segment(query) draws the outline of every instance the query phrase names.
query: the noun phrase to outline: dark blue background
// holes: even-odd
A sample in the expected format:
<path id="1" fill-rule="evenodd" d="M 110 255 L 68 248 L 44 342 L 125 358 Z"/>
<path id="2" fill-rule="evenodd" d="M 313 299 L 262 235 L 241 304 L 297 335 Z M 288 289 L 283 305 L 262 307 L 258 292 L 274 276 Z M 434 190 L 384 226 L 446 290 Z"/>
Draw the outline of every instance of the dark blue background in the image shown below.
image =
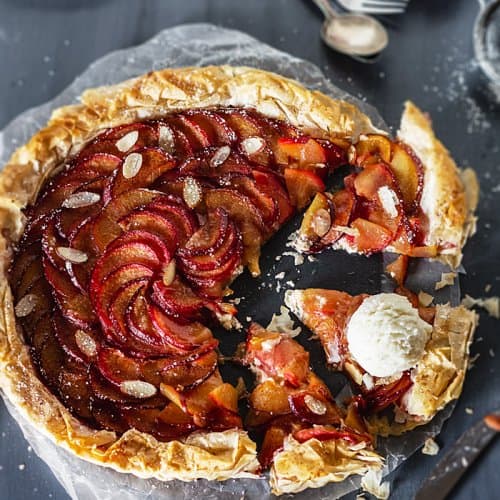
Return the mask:
<path id="1" fill-rule="evenodd" d="M 463 292 L 483 297 L 487 283 L 493 285 L 488 294 L 500 294 L 500 258 L 498 230 L 500 167 L 500 106 L 472 59 L 472 29 L 479 5 L 473 0 L 412 0 L 406 15 L 384 19 L 390 28 L 391 44 L 376 65 L 364 66 L 332 52 L 322 44 L 319 37 L 320 15 L 308 0 L 280 0 L 0 0 L 0 128 L 23 110 L 53 98 L 94 60 L 110 51 L 141 43 L 162 29 L 182 23 L 204 21 L 242 30 L 276 47 L 318 64 L 336 84 L 374 104 L 390 124 L 396 126 L 405 99 L 410 98 L 431 113 L 437 133 L 460 164 L 475 166 L 482 184 L 479 231 L 467 248 L 464 264 L 468 272 L 462 279 Z M 472 354 L 481 354 L 466 380 L 463 394 L 453 414 L 437 440 L 444 450 L 471 424 L 485 413 L 500 407 L 500 372 L 498 365 L 500 346 L 498 322 L 482 314 L 476 342 L 472 345 Z M 17 426 L 0 402 L 0 499 L 64 499 L 68 498 L 44 464 L 30 451 Z M 481 498 L 486 500 L 500 497 L 500 445 L 497 441 L 480 459 L 452 495 L 456 499 Z M 393 499 L 411 498 L 439 457 L 429 457 L 418 452 L 392 475 Z M 465 408 L 473 408 L 472 416 Z"/>

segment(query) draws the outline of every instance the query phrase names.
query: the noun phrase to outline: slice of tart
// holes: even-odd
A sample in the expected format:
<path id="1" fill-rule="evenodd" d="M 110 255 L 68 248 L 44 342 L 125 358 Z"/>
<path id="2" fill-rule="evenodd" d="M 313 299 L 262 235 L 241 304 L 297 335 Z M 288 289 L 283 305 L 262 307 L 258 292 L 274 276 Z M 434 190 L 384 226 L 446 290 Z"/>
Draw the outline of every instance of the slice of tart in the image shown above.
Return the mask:
<path id="1" fill-rule="evenodd" d="M 294 245 L 301 251 L 316 252 L 328 247 L 369 255 L 376 252 L 389 251 L 415 257 L 438 258 L 455 268 L 461 263 L 462 249 L 467 239 L 475 230 L 474 212 L 478 199 L 478 184 L 474 173 L 471 169 L 459 170 L 447 150 L 435 136 L 428 118 L 414 104 L 407 102 L 396 141 L 379 134 L 362 135 L 350 151 L 349 163 L 354 167 L 353 172 L 344 178 L 344 188 L 333 193 L 318 193 L 306 212 Z"/>
<path id="2" fill-rule="evenodd" d="M 351 380 L 356 394 L 353 403 L 360 415 L 364 416 L 371 432 L 383 435 L 398 434 L 427 422 L 450 401 L 459 397 L 467 368 L 469 348 L 477 321 L 477 315 L 461 306 L 438 305 L 434 307 L 419 307 L 418 300 L 412 303 L 406 296 L 394 293 L 352 296 L 342 291 L 320 289 L 288 290 L 285 297 L 286 304 L 294 313 L 319 339 L 324 349 L 329 364 L 335 369 L 345 372 Z M 392 415 L 386 416 L 388 408 Z"/>
<path id="3" fill-rule="evenodd" d="M 343 410 L 337 406 L 327 386 L 314 374 L 309 365 L 309 353 L 288 334 L 269 331 L 254 323 L 249 326 L 244 361 L 256 375 L 257 384 L 249 397 L 250 410 L 246 422 L 247 426 L 260 432 L 263 436 L 263 443 L 259 456 L 262 468 L 270 467 L 271 486 L 274 494 L 295 493 L 310 487 L 320 487 L 330 482 L 338 482 L 353 474 L 363 474 L 371 470 L 381 470 L 383 459 L 374 451 L 371 437 L 361 419 L 344 416 Z"/>

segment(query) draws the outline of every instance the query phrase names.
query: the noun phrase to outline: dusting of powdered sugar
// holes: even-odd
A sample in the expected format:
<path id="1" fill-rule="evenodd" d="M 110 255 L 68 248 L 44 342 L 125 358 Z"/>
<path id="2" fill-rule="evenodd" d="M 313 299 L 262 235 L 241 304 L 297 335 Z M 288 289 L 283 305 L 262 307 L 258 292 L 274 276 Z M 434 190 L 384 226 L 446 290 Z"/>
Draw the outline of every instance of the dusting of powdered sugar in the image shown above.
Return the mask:
<path id="1" fill-rule="evenodd" d="M 449 55 L 437 54 L 430 79 L 422 88 L 425 93 L 433 94 L 445 104 L 450 103 L 463 102 L 465 106 L 467 133 L 471 134 L 487 132 L 492 126 L 487 115 L 487 111 L 477 101 L 474 95 L 477 74 L 480 70 L 479 63 L 474 59 L 463 60 L 464 48 L 460 44 L 452 48 Z M 496 105 L 500 104 L 500 89 L 494 90 L 491 83 L 490 88 L 493 98 L 489 105 L 489 112 Z M 441 74 L 447 74 L 447 85 L 438 85 L 437 81 Z M 436 111 L 443 112 L 443 105 L 437 105 Z"/>

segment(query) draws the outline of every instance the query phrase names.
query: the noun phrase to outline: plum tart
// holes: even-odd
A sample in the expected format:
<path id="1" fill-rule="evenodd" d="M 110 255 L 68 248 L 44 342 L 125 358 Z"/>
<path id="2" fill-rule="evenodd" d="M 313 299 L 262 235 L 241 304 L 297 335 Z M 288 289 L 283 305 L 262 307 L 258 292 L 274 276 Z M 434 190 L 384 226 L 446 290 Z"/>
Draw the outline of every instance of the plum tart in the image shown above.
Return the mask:
<path id="1" fill-rule="evenodd" d="M 232 282 L 245 268 L 258 277 L 261 248 L 286 221 L 309 204 L 298 239 L 309 252 L 332 246 L 367 253 L 392 249 L 406 255 L 444 258 L 457 265 L 466 236 L 471 233 L 475 200 L 474 179 L 471 173 L 468 193 L 453 161 L 435 137 L 421 112 L 409 104 L 399 141 L 391 141 L 354 105 L 328 97 L 275 74 L 249 68 L 224 66 L 160 70 L 117 85 L 86 90 L 79 104 L 56 109 L 48 124 L 13 154 L 0 176 L 1 273 L 0 380 L 8 399 L 42 432 L 83 459 L 146 478 L 193 480 L 253 477 L 270 464 L 273 490 L 278 493 L 298 491 L 382 466 L 364 420 L 357 410 L 367 399 L 355 400 L 346 413 L 335 404 L 325 384 L 309 369 L 308 353 L 293 340 L 252 325 L 244 362 L 258 374 L 258 384 L 250 397 L 250 413 L 244 422 L 239 412 L 237 389 L 222 379 L 214 326 L 235 327 L 237 307 L 227 300 Z M 351 166 L 343 191 L 325 193 L 327 176 L 341 166 Z M 246 429 L 264 431 L 264 447 L 259 454 Z M 294 462 L 305 454 L 324 457 L 324 475 L 313 462 Z M 268 405 L 281 403 L 278 414 Z"/>

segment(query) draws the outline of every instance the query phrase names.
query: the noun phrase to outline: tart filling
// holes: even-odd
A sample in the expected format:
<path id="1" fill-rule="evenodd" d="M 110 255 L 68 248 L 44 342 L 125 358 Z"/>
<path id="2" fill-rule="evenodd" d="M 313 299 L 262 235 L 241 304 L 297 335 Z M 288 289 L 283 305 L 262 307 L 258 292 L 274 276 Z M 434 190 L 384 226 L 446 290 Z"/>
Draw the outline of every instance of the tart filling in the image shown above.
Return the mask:
<path id="1" fill-rule="evenodd" d="M 455 268 L 459 265 L 462 255 L 462 248 L 466 240 L 476 230 L 474 213 L 478 196 L 478 182 L 472 169 L 459 170 L 450 155 L 435 136 L 428 118 L 411 103 L 407 103 L 398 139 L 394 140 L 379 134 L 365 134 L 349 149 L 349 163 L 355 167 L 353 172 L 343 178 L 344 187 L 333 193 L 318 193 L 307 210 L 295 241 L 298 250 L 312 253 L 331 247 L 367 255 L 382 251 L 389 251 L 412 257 L 437 258 Z"/>
<path id="2" fill-rule="evenodd" d="M 275 494 L 298 492 L 309 487 L 319 487 L 331 481 L 341 481 L 352 474 L 363 474 L 371 470 L 380 470 L 384 460 L 373 450 L 373 439 L 363 421 L 351 411 L 346 412 L 336 404 L 327 386 L 309 367 L 309 353 L 289 335 L 266 330 L 254 322 L 249 329 L 245 350 L 244 361 L 256 374 L 258 383 L 249 397 L 250 410 L 245 424 L 263 436 L 263 444 L 259 454 L 259 460 L 263 468 L 270 467 L 270 483 Z M 344 465 L 346 461 L 350 464 L 348 470 Z"/>
<path id="3" fill-rule="evenodd" d="M 140 122 L 108 129 L 91 141 L 45 184 L 35 203 L 26 210 L 27 224 L 10 268 L 10 283 L 14 294 L 16 315 L 23 329 L 34 362 L 44 383 L 74 415 L 93 427 L 123 433 L 132 427 L 167 442 L 201 429 L 217 431 L 241 427 L 236 390 L 221 379 L 217 364 L 217 342 L 209 326 L 235 316 L 235 307 L 223 301 L 228 286 L 246 265 L 257 275 L 260 247 L 297 209 L 303 207 L 318 190 L 324 190 L 323 178 L 329 170 L 345 161 L 344 151 L 333 143 L 314 139 L 282 121 L 269 119 L 250 109 L 216 109 L 173 113 L 160 120 Z"/>

